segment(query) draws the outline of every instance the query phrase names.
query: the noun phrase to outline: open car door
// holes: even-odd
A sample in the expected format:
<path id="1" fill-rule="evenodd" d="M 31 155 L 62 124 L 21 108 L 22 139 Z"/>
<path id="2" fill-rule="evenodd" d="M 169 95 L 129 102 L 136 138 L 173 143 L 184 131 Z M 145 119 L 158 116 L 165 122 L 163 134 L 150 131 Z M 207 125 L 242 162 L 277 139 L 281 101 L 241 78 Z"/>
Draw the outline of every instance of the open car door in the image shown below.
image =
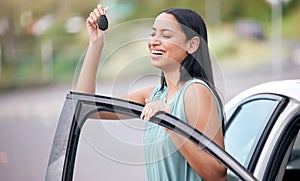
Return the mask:
<path id="1" fill-rule="evenodd" d="M 46 181 L 55 181 L 59 180 L 68 181 L 73 180 L 74 168 L 76 158 L 78 143 L 81 134 L 81 130 L 87 119 L 94 113 L 103 111 L 116 113 L 139 118 L 144 105 L 119 99 L 109 97 L 71 92 L 67 94 L 67 95 L 60 117 L 53 143 L 48 164 L 46 176 Z M 246 180 L 251 181 L 256 179 L 253 175 L 224 150 L 203 134 L 179 119 L 169 114 L 162 112 L 160 112 L 150 119 L 150 121 L 173 131 L 184 136 L 213 156 L 223 164 L 233 173 L 242 180 Z"/>

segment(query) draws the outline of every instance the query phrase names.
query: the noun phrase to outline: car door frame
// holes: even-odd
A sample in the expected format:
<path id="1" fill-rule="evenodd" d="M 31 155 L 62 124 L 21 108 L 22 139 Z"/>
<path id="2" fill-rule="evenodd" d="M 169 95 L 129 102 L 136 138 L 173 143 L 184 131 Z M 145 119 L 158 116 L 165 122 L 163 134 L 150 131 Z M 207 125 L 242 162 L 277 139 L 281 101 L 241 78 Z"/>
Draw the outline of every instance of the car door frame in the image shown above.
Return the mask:
<path id="1" fill-rule="evenodd" d="M 139 118 L 144 105 L 139 104 L 120 99 L 104 96 L 71 92 L 66 95 L 65 102 L 61 113 L 52 146 L 50 154 L 46 176 L 46 181 L 59 180 L 68 181 L 73 179 L 73 174 L 76 157 L 78 143 L 81 129 L 89 116 L 96 112 L 105 111 L 119 113 L 134 117 L 135 118 Z M 241 180 L 257 180 L 250 171 L 245 168 L 223 149 L 202 133 L 181 120 L 171 115 L 164 112 L 159 112 L 148 121 L 150 121 L 173 131 L 184 136 L 213 156 L 239 177 Z"/>

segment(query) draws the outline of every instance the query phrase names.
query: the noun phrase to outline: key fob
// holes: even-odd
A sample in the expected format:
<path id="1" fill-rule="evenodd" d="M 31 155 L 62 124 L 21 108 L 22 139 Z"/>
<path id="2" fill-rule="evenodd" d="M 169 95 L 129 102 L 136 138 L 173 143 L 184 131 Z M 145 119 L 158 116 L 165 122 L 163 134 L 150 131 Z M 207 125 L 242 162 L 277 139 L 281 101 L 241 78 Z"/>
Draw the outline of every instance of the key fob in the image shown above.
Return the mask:
<path id="1" fill-rule="evenodd" d="M 105 31 L 108 27 L 108 20 L 106 16 L 107 15 L 100 15 L 100 17 L 98 19 L 98 26 L 100 30 Z"/>

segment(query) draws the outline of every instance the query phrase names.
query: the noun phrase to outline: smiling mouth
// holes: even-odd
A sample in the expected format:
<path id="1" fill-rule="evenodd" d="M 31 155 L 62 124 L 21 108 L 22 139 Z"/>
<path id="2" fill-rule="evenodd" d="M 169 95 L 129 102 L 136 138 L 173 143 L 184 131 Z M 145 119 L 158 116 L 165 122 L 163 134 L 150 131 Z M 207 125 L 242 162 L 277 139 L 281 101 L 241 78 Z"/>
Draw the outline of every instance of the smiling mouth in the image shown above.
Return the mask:
<path id="1" fill-rule="evenodd" d="M 162 55 L 166 52 L 159 50 L 152 50 L 152 54 L 155 55 Z"/>

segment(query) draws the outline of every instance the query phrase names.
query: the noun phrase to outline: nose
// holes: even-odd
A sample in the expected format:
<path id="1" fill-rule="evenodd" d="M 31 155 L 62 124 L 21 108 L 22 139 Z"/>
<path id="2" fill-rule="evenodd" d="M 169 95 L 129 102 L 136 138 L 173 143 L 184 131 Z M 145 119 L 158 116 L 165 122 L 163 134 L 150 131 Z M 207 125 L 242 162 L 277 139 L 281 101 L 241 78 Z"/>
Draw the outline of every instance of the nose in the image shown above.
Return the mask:
<path id="1" fill-rule="evenodd" d="M 156 45 L 160 45 L 161 44 L 161 40 L 159 38 L 155 37 L 151 37 L 149 40 L 149 45 L 153 46 Z"/>

